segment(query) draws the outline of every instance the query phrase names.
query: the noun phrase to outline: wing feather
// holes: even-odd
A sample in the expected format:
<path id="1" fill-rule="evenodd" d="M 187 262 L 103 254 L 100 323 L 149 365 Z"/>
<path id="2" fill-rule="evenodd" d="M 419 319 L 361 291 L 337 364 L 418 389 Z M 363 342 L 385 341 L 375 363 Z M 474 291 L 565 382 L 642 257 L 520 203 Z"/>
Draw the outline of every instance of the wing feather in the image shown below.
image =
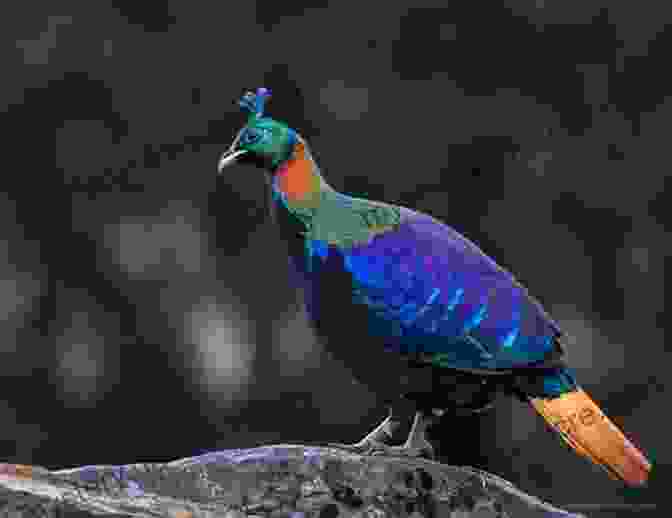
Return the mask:
<path id="1" fill-rule="evenodd" d="M 368 244 L 355 247 L 345 252 L 345 262 L 353 277 L 355 302 L 371 308 L 372 330 L 383 336 L 390 328 L 389 348 L 404 353 L 414 352 L 426 355 L 431 362 L 454 368 L 504 369 L 528 365 L 542 360 L 555 349 L 554 341 L 561 332 L 559 327 L 546 313 L 541 306 L 509 272 L 499 266 L 473 243 L 453 229 L 429 216 L 405 209 L 400 225 L 394 230 L 376 235 Z"/>

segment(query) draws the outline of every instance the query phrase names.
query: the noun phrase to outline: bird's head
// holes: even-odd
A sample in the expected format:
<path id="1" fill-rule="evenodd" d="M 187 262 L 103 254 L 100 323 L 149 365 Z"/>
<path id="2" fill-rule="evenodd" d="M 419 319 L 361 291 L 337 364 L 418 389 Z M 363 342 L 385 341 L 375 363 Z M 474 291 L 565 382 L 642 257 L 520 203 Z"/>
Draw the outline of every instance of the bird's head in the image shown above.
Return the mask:
<path id="1" fill-rule="evenodd" d="M 235 162 L 245 162 L 254 164 L 272 172 L 291 157 L 299 138 L 296 132 L 283 123 L 264 116 L 264 106 L 266 101 L 270 96 L 270 91 L 265 88 L 259 88 L 256 93 L 248 92 L 240 99 L 239 104 L 244 110 L 249 112 L 247 124 L 240 131 L 227 151 L 222 154 L 218 164 L 218 173 L 222 171 L 225 167 Z"/>

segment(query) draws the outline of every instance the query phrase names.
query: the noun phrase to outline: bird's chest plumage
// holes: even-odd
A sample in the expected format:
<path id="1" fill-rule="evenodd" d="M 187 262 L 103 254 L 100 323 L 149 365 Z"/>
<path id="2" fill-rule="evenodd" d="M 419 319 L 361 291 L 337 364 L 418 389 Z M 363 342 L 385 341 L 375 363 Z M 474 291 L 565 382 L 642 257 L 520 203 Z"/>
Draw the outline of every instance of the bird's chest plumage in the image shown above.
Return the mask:
<path id="1" fill-rule="evenodd" d="M 349 363 L 355 358 L 359 364 L 376 365 L 398 363 L 398 369 L 404 369 L 420 350 L 417 346 L 422 342 L 426 348 L 437 333 L 431 324 L 432 315 L 423 315 L 423 306 L 431 303 L 437 288 L 432 285 L 432 275 L 421 271 L 405 257 L 410 250 L 401 246 L 389 247 L 383 236 L 374 236 L 365 244 L 345 248 L 316 241 L 306 241 L 306 250 L 300 261 L 300 270 L 304 280 L 307 310 L 312 323 L 318 334 L 333 344 L 333 354 Z M 430 316 L 429 322 L 422 316 Z"/>
<path id="2" fill-rule="evenodd" d="M 306 306 L 310 321 L 321 342 L 332 358 L 346 366 L 356 380 L 366 385 L 384 399 L 392 400 L 402 393 L 417 392 L 431 393 L 434 388 L 429 368 L 409 365 L 409 358 L 390 347 L 390 338 L 394 339 L 394 323 L 383 320 L 378 321 L 377 332 L 372 332 L 377 320 L 375 313 L 358 292 L 356 276 L 347 266 L 348 256 L 335 246 L 322 246 L 318 243 L 318 249 L 308 249 L 307 254 L 293 259 L 303 283 Z"/>

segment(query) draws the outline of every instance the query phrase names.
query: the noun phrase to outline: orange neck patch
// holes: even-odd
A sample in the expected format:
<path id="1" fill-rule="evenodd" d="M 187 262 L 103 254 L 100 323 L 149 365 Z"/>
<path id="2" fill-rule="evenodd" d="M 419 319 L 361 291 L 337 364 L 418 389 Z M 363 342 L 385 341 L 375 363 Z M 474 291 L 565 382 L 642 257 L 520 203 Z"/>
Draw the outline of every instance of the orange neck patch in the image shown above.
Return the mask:
<path id="1" fill-rule="evenodd" d="M 289 202 L 300 202 L 310 198 L 312 194 L 316 193 L 320 188 L 320 177 L 316 174 L 315 165 L 311 159 L 305 154 L 305 145 L 299 141 L 295 146 L 293 157 L 280 167 L 276 174 L 275 184 L 277 189 L 281 191 L 286 197 Z"/>

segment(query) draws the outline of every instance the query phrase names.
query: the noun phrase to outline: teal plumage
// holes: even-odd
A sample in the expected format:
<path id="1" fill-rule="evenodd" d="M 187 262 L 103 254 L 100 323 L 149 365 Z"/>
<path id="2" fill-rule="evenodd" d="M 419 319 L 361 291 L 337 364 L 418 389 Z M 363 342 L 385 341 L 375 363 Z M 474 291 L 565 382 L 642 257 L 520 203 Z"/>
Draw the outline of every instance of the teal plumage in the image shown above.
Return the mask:
<path id="1" fill-rule="evenodd" d="M 392 204 L 353 197 L 335 191 L 323 178 L 305 142 L 291 127 L 264 116 L 264 104 L 270 93 L 264 89 L 245 95 L 240 105 L 250 112 L 248 122 L 220 161 L 219 169 L 235 161 L 249 162 L 266 169 L 272 195 L 274 218 L 290 250 L 293 280 L 303 289 L 311 323 L 332 354 L 352 371 L 353 376 L 391 403 L 399 394 L 414 402 L 417 410 L 411 434 L 402 448 L 386 445 L 394 419 L 392 415 L 359 443 L 339 446 L 357 452 L 376 451 L 415 456 L 432 451 L 423 433 L 429 415 L 445 408 L 479 411 L 489 406 L 499 392 L 510 394 L 530 403 L 565 440 L 579 453 L 606 469 L 612 476 L 633 485 L 645 482 L 651 465 L 580 388 L 563 357 L 563 331 L 509 271 L 500 267 L 473 243 L 447 225 L 426 214 Z"/>

